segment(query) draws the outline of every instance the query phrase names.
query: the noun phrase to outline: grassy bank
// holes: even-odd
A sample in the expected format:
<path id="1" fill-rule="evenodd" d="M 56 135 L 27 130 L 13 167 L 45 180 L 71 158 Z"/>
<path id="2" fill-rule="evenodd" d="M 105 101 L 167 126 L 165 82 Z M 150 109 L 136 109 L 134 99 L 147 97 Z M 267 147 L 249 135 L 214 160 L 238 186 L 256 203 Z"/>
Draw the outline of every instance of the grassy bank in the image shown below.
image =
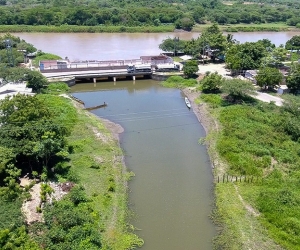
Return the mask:
<path id="1" fill-rule="evenodd" d="M 220 224 L 221 231 L 216 240 L 216 245 L 221 249 L 299 249 L 300 241 L 299 227 L 300 223 L 300 216 L 299 212 L 300 204 L 299 182 L 297 177 L 300 173 L 298 167 L 300 163 L 299 151 L 300 147 L 297 134 L 299 121 L 292 108 L 278 107 L 273 104 L 267 104 L 254 101 L 249 104 L 230 104 L 223 100 L 220 95 L 211 94 L 207 95 L 201 94 L 200 100 L 208 105 L 211 114 L 219 125 L 219 130 L 213 129 L 207 140 L 216 140 L 215 150 L 218 155 L 214 170 L 215 178 L 216 206 L 215 221 Z M 217 176 L 222 180 L 223 174 L 233 176 L 240 176 L 239 181 L 235 182 L 235 178 L 223 181 L 217 182 Z M 255 181 L 249 181 L 253 177 Z"/>
<path id="2" fill-rule="evenodd" d="M 43 212 L 45 223 L 35 223 L 29 226 L 29 233 L 38 245 L 48 249 L 101 249 L 109 249 L 113 250 L 132 249 L 144 243 L 133 232 L 133 228 L 128 223 L 130 215 L 127 205 L 127 182 L 133 174 L 127 172 L 123 162 L 123 154 L 118 141 L 112 132 L 116 125 L 111 123 L 106 125 L 97 117 L 82 109 L 81 104 L 66 98 L 56 95 L 66 90 L 66 84 L 50 84 L 45 93 L 38 96 L 57 114 L 56 118 L 62 126 L 71 128 L 71 133 L 66 139 L 69 151 L 64 152 L 64 159 L 56 164 L 49 180 L 62 183 L 71 182 L 71 187 L 75 185 L 64 198 L 50 205 L 45 205 Z"/>
<path id="3" fill-rule="evenodd" d="M 138 26 L 134 27 L 120 26 L 107 26 L 103 25 L 99 26 L 82 26 L 70 25 L 52 26 L 40 25 L 42 26 L 19 25 L 0 25 L 0 33 L 4 33 L 27 32 L 34 32 L 57 33 L 153 33 L 172 32 L 176 28 L 172 25 L 156 26 Z"/>
<path id="4" fill-rule="evenodd" d="M 219 27 L 220 29 L 225 32 L 249 32 L 268 31 L 278 32 L 281 31 L 296 31 L 300 30 L 298 29 L 294 26 L 289 26 L 284 23 L 266 23 L 262 24 L 241 24 L 221 25 Z M 195 25 L 193 29 L 193 32 L 201 32 L 211 24 L 204 24 L 202 25 Z"/>
<path id="5" fill-rule="evenodd" d="M 137 26 L 133 27 L 123 26 L 108 26 L 104 25 L 94 26 L 85 26 L 69 25 L 53 26 L 39 25 L 35 26 L 25 25 L 0 25 L 0 33 L 19 33 L 23 32 L 32 33 L 36 32 L 53 33 L 154 33 L 173 32 L 176 26 L 172 25 L 150 26 Z M 283 23 L 269 23 L 267 24 L 243 24 L 221 25 L 219 26 L 222 31 L 227 32 L 246 32 L 269 31 L 298 31 L 300 30 L 293 26 L 288 26 Z M 212 24 L 197 24 L 193 27 L 192 32 L 201 32 Z"/>
<path id="6" fill-rule="evenodd" d="M 70 155 L 71 163 L 71 171 L 75 178 L 78 179 L 79 184 L 83 185 L 90 200 L 95 213 L 98 214 L 97 223 L 102 233 L 102 239 L 103 249 L 131 249 L 135 246 L 142 244 L 142 240 L 132 233 L 127 221 L 129 216 L 127 205 L 127 182 L 132 175 L 125 170 L 122 160 L 123 156 L 117 140 L 113 138 L 111 133 L 101 121 L 93 115 L 78 108 L 79 119 L 74 128 L 72 134 L 68 139 L 70 145 L 73 149 L 74 153 Z"/>

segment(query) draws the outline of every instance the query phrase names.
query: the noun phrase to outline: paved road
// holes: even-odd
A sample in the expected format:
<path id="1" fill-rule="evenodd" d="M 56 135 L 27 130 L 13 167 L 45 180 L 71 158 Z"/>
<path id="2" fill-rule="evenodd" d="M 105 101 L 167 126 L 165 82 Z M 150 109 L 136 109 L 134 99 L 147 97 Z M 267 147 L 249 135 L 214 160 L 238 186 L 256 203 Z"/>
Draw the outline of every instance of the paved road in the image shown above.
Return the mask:
<path id="1" fill-rule="evenodd" d="M 257 95 L 253 97 L 264 102 L 266 102 L 270 103 L 271 101 L 276 102 L 274 103 L 278 106 L 282 106 L 283 102 L 283 99 L 280 98 L 266 93 L 258 92 L 257 91 Z"/>

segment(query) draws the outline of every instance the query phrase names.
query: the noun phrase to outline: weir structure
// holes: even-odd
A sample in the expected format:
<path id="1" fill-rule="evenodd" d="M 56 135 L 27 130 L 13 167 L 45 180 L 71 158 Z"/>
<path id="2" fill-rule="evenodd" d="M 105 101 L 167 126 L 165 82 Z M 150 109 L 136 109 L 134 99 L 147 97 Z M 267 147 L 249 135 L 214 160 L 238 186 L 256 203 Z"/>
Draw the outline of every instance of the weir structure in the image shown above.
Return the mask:
<path id="1" fill-rule="evenodd" d="M 155 70 L 156 65 L 160 65 L 162 64 L 169 65 L 173 65 L 173 59 L 167 56 L 163 55 L 157 56 L 141 56 L 140 59 L 121 60 L 103 61 L 90 60 L 88 61 L 78 61 L 70 62 L 68 59 L 62 60 L 40 61 L 39 65 L 39 69 L 42 74 L 49 79 L 61 79 L 63 78 L 68 79 L 81 80 L 88 81 L 96 83 L 98 79 L 104 79 L 111 80 L 116 82 L 118 78 L 122 78 L 131 79 L 134 81 L 138 78 L 142 77 L 145 78 L 151 78 L 151 76 Z"/>

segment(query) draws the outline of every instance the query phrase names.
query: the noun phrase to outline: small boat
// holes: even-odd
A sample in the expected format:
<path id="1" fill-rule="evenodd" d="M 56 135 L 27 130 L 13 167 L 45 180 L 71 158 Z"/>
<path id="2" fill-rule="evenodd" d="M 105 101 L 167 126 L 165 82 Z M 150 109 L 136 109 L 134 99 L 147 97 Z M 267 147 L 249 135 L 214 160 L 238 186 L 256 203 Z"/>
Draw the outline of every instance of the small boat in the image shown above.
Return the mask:
<path id="1" fill-rule="evenodd" d="M 190 109 L 191 108 L 191 104 L 188 98 L 186 96 L 185 98 L 185 102 L 188 108 Z"/>

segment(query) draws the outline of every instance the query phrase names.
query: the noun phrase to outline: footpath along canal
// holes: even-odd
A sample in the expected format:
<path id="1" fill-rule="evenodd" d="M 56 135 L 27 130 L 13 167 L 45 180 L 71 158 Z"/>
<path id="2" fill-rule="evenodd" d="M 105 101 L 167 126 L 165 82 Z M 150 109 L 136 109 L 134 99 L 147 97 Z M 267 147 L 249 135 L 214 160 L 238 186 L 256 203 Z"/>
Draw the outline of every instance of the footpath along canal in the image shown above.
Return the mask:
<path id="1" fill-rule="evenodd" d="M 107 102 L 107 107 L 92 111 L 97 115 L 119 124 L 124 128 L 124 132 L 121 136 L 121 146 L 125 154 L 125 160 L 127 168 L 135 173 L 135 177 L 129 182 L 129 197 L 130 207 L 134 214 L 131 223 L 138 229 L 136 233 L 145 240 L 145 245 L 141 248 L 145 250 L 162 249 L 166 250 L 183 249 L 187 250 L 204 249 L 212 249 L 212 239 L 216 235 L 215 227 L 209 217 L 213 208 L 213 179 L 210 161 L 205 146 L 199 144 L 199 139 L 205 136 L 205 132 L 194 113 L 186 107 L 183 93 L 177 89 L 169 89 L 159 86 L 158 82 L 150 80 L 142 80 L 134 82 L 128 81 L 118 81 L 115 85 L 111 82 L 102 82 L 95 85 L 91 83 L 79 84 L 72 88 L 73 95 L 85 102 L 86 106 L 95 106 L 100 103 Z"/>

